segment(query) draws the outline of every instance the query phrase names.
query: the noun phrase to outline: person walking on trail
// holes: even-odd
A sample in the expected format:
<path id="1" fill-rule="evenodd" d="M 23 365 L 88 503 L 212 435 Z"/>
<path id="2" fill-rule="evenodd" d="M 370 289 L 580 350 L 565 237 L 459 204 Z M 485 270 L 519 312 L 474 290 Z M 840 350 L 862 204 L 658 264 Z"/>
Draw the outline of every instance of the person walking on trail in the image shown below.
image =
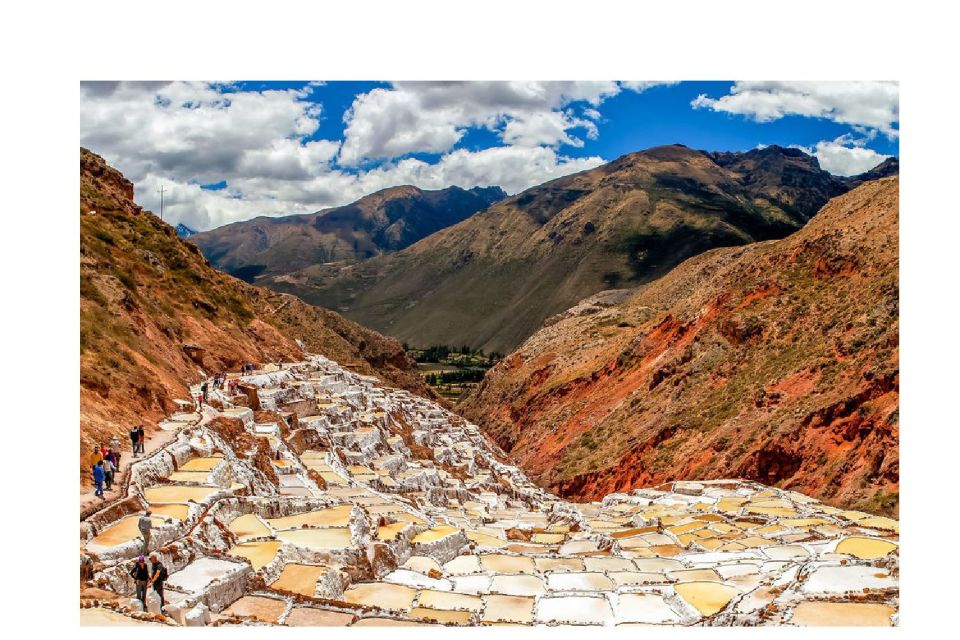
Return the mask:
<path id="1" fill-rule="evenodd" d="M 208 396 L 208 384 L 205 380 L 201 385 L 200 389 L 202 395 L 203 401 L 206 401 Z"/>
<path id="2" fill-rule="evenodd" d="M 92 464 L 95 465 L 103 460 L 103 455 L 101 450 L 99 446 L 95 445 L 93 449 L 92 456 Z"/>
<path id="3" fill-rule="evenodd" d="M 113 467 L 112 462 L 109 457 L 105 457 L 102 462 L 102 466 L 104 471 L 104 476 L 105 486 L 106 490 L 111 490 L 113 482 L 114 475 L 114 471 Z"/>
<path id="4" fill-rule="evenodd" d="M 137 441 L 140 453 L 145 453 L 145 433 L 144 429 L 142 425 L 138 425 L 137 430 Z"/>
<path id="5" fill-rule="evenodd" d="M 132 446 L 132 452 L 134 457 L 138 457 L 138 449 L 139 451 L 138 443 L 138 439 L 139 435 L 136 427 L 132 427 L 129 433 L 130 438 Z"/>
<path id="6" fill-rule="evenodd" d="M 154 591 L 157 593 L 160 599 L 160 607 L 162 611 L 165 605 L 164 594 L 164 582 L 166 581 L 168 574 L 166 567 L 160 562 L 158 553 L 154 552 L 150 554 L 151 563 L 149 573 L 150 577 L 147 586 L 153 586 Z"/>
<path id="7" fill-rule="evenodd" d="M 152 526 L 151 511 L 146 509 L 143 516 L 140 517 L 138 521 L 138 528 L 141 534 L 143 541 L 142 549 L 141 553 L 146 554 L 149 549 L 152 531 Z"/>
<path id="8" fill-rule="evenodd" d="M 105 478 L 105 472 L 103 466 L 103 461 L 101 460 L 96 463 L 92 468 L 93 480 L 96 486 L 95 495 L 104 499 L 103 486 Z"/>
<path id="9" fill-rule="evenodd" d="M 196 398 L 197 402 L 197 411 L 198 413 L 202 413 L 203 405 L 203 396 L 202 394 L 198 394 Z"/>
<path id="10" fill-rule="evenodd" d="M 144 556 L 140 555 L 129 574 L 135 581 L 136 587 L 136 597 L 142 602 L 144 611 L 146 611 L 146 590 L 150 575 L 148 567 Z"/>

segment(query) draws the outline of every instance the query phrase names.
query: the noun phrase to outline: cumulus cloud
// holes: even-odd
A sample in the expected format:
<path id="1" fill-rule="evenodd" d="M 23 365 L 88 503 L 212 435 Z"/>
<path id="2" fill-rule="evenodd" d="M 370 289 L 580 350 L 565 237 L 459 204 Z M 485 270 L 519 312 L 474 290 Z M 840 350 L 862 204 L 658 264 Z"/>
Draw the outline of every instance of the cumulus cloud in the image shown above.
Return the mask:
<path id="1" fill-rule="evenodd" d="M 844 135 L 832 140 L 820 141 L 812 147 L 796 146 L 809 154 L 815 156 L 823 169 L 835 175 L 844 176 L 856 175 L 870 170 L 891 156 L 882 154 L 866 147 L 867 139 L 856 139 L 849 135 Z"/>
<path id="2" fill-rule="evenodd" d="M 103 156 L 134 182 L 137 202 L 159 212 L 157 188 L 164 185 L 164 218 L 171 223 L 182 222 L 195 229 L 207 229 L 260 215 L 270 216 L 309 212 L 351 202 L 373 191 L 404 183 L 430 189 L 498 185 L 512 193 L 554 178 L 602 164 L 601 157 L 568 159 L 551 146 L 557 143 L 576 145 L 578 141 L 567 132 L 579 128 L 587 138 L 597 134 L 594 123 L 567 110 L 520 109 L 522 105 L 567 103 L 574 98 L 597 104 L 617 86 L 600 83 L 555 83 L 547 88 L 528 83 L 507 89 L 498 86 L 499 97 L 486 96 L 487 103 L 508 102 L 518 107 L 502 120 L 502 135 L 511 145 L 471 151 L 435 145 L 441 157 L 432 163 L 410 158 L 362 170 L 341 167 L 336 161 L 342 140 L 310 139 L 319 125 L 322 107 L 308 98 L 315 87 L 308 85 L 303 90 L 241 91 L 229 85 L 190 82 L 158 83 L 81 83 L 80 143 Z M 416 131 L 400 125 L 409 114 L 402 107 L 395 115 L 398 140 L 383 143 L 390 157 L 403 154 L 398 150 L 419 145 Z M 433 110 L 446 100 L 447 83 L 416 85 L 419 103 Z M 226 181 L 223 189 L 203 189 L 201 185 Z"/>
<path id="3" fill-rule="evenodd" d="M 585 128 L 587 136 L 596 135 L 596 127 L 586 119 L 575 117 L 562 109 L 571 103 L 586 102 L 594 108 L 621 90 L 617 82 L 397 82 L 389 89 L 379 88 L 358 96 L 345 116 L 346 127 L 339 159 L 341 164 L 353 166 L 368 160 L 391 158 L 414 152 L 442 153 L 451 150 L 471 127 L 482 127 L 497 132 L 506 144 L 558 146 L 562 144 L 581 146 L 583 141 L 569 133 L 570 129 Z"/>
<path id="4" fill-rule="evenodd" d="M 659 86 L 669 86 L 679 84 L 679 81 L 623 81 L 620 83 L 623 88 L 639 93 L 641 93 L 651 88 Z"/>
<path id="5" fill-rule="evenodd" d="M 890 138 L 898 137 L 899 103 L 899 86 L 897 82 L 882 81 L 874 82 L 746 82 L 735 82 L 728 95 L 714 98 L 702 94 L 692 101 L 692 106 L 751 117 L 759 122 L 767 122 L 791 115 L 825 118 L 835 122 L 865 129 L 878 131 Z"/>

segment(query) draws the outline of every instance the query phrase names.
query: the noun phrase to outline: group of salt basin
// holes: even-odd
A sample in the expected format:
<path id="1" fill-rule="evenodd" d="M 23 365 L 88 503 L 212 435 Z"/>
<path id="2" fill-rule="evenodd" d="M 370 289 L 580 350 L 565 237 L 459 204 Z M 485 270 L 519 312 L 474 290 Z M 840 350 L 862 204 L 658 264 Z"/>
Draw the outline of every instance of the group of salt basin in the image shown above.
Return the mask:
<path id="1" fill-rule="evenodd" d="M 799 493 L 737 480 L 683 481 L 606 496 L 601 502 L 569 503 L 535 486 L 472 424 L 432 402 L 346 370 L 323 356 L 235 376 L 242 391 L 215 389 L 202 414 L 174 414 L 159 426 L 175 433 L 169 443 L 131 464 L 124 498 L 107 503 L 81 522 L 81 625 L 504 625 L 896 625 L 898 621 L 899 527 L 897 520 L 832 507 Z M 136 523 L 148 508 L 154 525 L 150 548 L 168 570 L 163 611 L 152 588 L 141 603 L 130 572 L 144 546 Z M 257 422 L 266 414 L 277 421 Z"/>

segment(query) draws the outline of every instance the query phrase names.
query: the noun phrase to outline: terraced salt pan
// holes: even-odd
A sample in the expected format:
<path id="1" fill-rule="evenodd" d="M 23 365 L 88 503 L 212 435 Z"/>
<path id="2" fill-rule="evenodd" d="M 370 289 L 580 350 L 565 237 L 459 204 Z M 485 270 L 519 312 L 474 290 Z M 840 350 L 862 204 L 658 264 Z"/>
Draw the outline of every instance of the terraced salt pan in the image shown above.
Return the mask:
<path id="1" fill-rule="evenodd" d="M 274 559 L 280 547 L 281 542 L 273 540 L 268 541 L 244 542 L 235 546 L 228 551 L 229 555 L 245 559 L 250 562 L 254 570 L 259 570 Z"/>
<path id="2" fill-rule="evenodd" d="M 484 623 L 507 622 L 529 624 L 533 622 L 533 612 L 535 601 L 533 597 L 501 595 L 489 595 L 484 598 L 485 605 L 481 619 Z"/>
<path id="3" fill-rule="evenodd" d="M 327 566 L 287 563 L 284 567 L 277 579 L 269 585 L 273 589 L 292 592 L 314 597 L 318 580 L 328 572 Z"/>
<path id="4" fill-rule="evenodd" d="M 351 623 L 355 617 L 353 614 L 325 610 L 309 607 L 294 607 L 287 616 L 284 623 L 285 625 L 294 627 L 305 626 L 345 626 Z"/>
<path id="5" fill-rule="evenodd" d="M 190 472 L 210 472 L 219 464 L 223 461 L 223 456 L 218 455 L 216 456 L 194 458 L 179 466 L 179 471 Z"/>
<path id="6" fill-rule="evenodd" d="M 536 617 L 538 622 L 549 623 L 595 625 L 609 624 L 613 619 L 613 612 L 607 599 L 603 597 L 577 596 L 542 597 L 538 602 Z"/>
<path id="7" fill-rule="evenodd" d="M 453 593 L 449 592 L 423 589 L 420 593 L 418 602 L 420 606 L 427 607 L 432 609 L 453 610 L 461 610 L 477 612 L 481 611 L 483 607 L 483 602 L 481 598 L 477 596 Z"/>
<path id="8" fill-rule="evenodd" d="M 159 505 L 151 506 L 152 515 L 167 518 L 172 518 L 176 520 L 183 521 L 187 519 L 189 512 L 189 506 L 185 504 L 163 504 Z"/>
<path id="9" fill-rule="evenodd" d="M 615 585 L 610 579 L 601 573 L 586 573 L 560 573 L 548 575 L 548 588 L 553 591 L 603 591 L 613 589 Z"/>
<path id="10" fill-rule="evenodd" d="M 627 593 L 619 595 L 617 602 L 617 622 L 656 624 L 678 624 L 682 621 L 680 615 L 672 608 L 663 595 L 656 593 Z"/>
<path id="11" fill-rule="evenodd" d="M 840 603 L 828 602 L 802 602 L 796 607 L 790 620 L 791 624 L 803 626 L 891 626 L 891 616 L 897 611 L 892 607 L 886 604 L 845 602 Z"/>
<path id="12" fill-rule="evenodd" d="M 351 534 L 349 528 L 332 527 L 323 529 L 303 529 L 277 532 L 277 539 L 303 548 L 316 550 L 333 549 L 345 549 L 351 547 Z"/>
<path id="13" fill-rule="evenodd" d="M 344 527 L 349 525 L 352 505 L 347 504 L 339 506 L 288 516 L 265 520 L 271 527 L 277 530 L 294 529 L 306 526 L 317 527 Z"/>
<path id="14" fill-rule="evenodd" d="M 679 583 L 674 586 L 678 594 L 704 616 L 710 616 L 722 610 L 739 592 L 736 588 L 721 582 L 695 581 L 691 582 Z"/>
<path id="15" fill-rule="evenodd" d="M 103 550 L 113 548 L 141 537 L 138 525 L 141 514 L 135 514 L 123 518 L 107 527 L 87 544 L 87 548 L 92 551 Z M 154 527 L 164 524 L 164 520 L 159 517 L 151 516 Z"/>
<path id="16" fill-rule="evenodd" d="M 885 570 L 867 566 L 824 566 L 814 570 L 803 584 L 803 591 L 809 593 L 831 593 L 836 594 L 867 589 L 885 589 L 897 587 L 897 581 Z"/>
<path id="17" fill-rule="evenodd" d="M 236 601 L 223 611 L 223 615 L 232 615 L 248 617 L 270 624 L 276 624 L 287 606 L 285 601 L 264 597 L 247 595 Z"/>
<path id="18" fill-rule="evenodd" d="M 208 557 L 202 557 L 192 562 L 179 571 L 170 574 L 167 581 L 166 586 L 185 593 L 192 594 L 200 593 L 212 582 L 243 570 L 243 565 L 234 562 Z"/>
<path id="19" fill-rule="evenodd" d="M 523 556 L 513 556 L 497 554 L 482 555 L 480 561 L 482 566 L 485 571 L 501 574 L 505 574 L 526 573 L 530 574 L 535 573 L 536 569 L 532 558 Z"/>
<path id="20" fill-rule="evenodd" d="M 422 607 L 417 607 L 412 609 L 409 615 L 413 619 L 438 622 L 444 624 L 451 624 L 462 625 L 469 624 L 474 616 L 468 611 L 439 610 Z"/>
<path id="21" fill-rule="evenodd" d="M 272 532 L 255 514 L 246 514 L 231 521 L 228 526 L 229 530 L 236 535 L 238 540 L 241 541 L 252 538 L 270 536 Z"/>
<path id="22" fill-rule="evenodd" d="M 417 593 L 416 589 L 404 586 L 380 582 L 354 584 L 342 594 L 344 601 L 355 604 L 383 608 L 381 609 L 404 611 L 410 608 Z"/>
<path id="23" fill-rule="evenodd" d="M 442 539 L 446 537 L 461 532 L 457 528 L 446 525 L 441 525 L 423 532 L 414 537 L 412 541 L 413 544 L 421 544 L 434 542 Z"/>
<path id="24" fill-rule="evenodd" d="M 885 540 L 862 537 L 850 537 L 842 540 L 837 544 L 836 553 L 852 555 L 858 558 L 871 560 L 883 557 L 891 553 L 898 548 L 896 543 Z"/>
<path id="25" fill-rule="evenodd" d="M 171 503 L 202 502 L 221 489 L 213 486 L 194 486 L 174 485 L 161 485 L 144 489 L 144 496 L 146 501 L 152 505 L 162 503 Z"/>

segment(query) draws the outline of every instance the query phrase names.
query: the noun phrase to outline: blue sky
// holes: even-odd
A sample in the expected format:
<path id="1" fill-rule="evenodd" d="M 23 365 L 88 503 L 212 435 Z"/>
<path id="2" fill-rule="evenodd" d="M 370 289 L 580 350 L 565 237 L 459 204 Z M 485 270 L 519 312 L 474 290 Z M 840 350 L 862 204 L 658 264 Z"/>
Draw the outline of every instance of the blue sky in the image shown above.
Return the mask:
<path id="1" fill-rule="evenodd" d="M 260 215 L 299 213 L 351 202 L 364 194 L 397 184 L 415 184 L 423 188 L 498 184 L 510 193 L 656 145 L 678 143 L 709 151 L 744 151 L 768 144 L 800 147 L 818 158 L 823 168 L 841 176 L 863 172 L 898 151 L 898 85 L 884 82 L 411 82 L 82 83 L 80 142 L 103 156 L 134 181 L 139 203 L 156 210 L 155 191 L 162 184 L 167 189 L 165 217 L 201 230 Z"/>

